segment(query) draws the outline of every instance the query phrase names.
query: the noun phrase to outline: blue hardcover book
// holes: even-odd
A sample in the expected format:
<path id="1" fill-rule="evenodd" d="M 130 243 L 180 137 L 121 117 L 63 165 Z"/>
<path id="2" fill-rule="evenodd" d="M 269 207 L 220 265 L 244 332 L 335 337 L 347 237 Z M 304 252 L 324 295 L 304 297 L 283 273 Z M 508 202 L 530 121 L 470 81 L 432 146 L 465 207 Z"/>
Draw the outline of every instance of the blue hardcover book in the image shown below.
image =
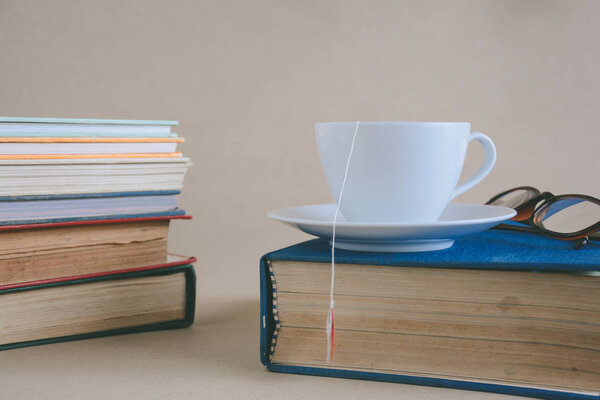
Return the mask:
<path id="1" fill-rule="evenodd" d="M 178 195 L 182 192 L 178 190 L 155 190 L 151 191 L 128 191 L 118 192 L 96 193 L 66 194 L 55 194 L 33 195 L 4 196 L 0 196 L 0 203 L 5 202 L 13 202 L 41 200 L 56 200 L 77 199 L 100 198 L 129 197 L 134 196 L 157 196 Z"/>
<path id="2" fill-rule="evenodd" d="M 305 242 L 264 255 L 260 262 L 261 314 L 260 360 L 270 371 L 345 378 L 373 380 L 492 392 L 549 399 L 600 399 L 600 245 L 592 243 L 576 251 L 571 243 L 550 239 L 531 233 L 492 230 L 457 240 L 452 248 L 442 251 L 419 253 L 371 253 L 336 250 L 335 289 L 335 346 L 333 356 L 328 363 L 325 327 L 328 309 L 331 278 L 331 249 L 327 241 L 319 239 Z"/>
<path id="3" fill-rule="evenodd" d="M 187 215 L 184 209 L 175 209 L 171 211 L 147 213 L 134 213 L 112 214 L 72 217 L 52 218 L 28 219 L 0 220 L 0 231 L 4 227 L 9 227 L 31 225 L 39 225 L 65 223 L 72 223 L 100 221 L 117 220 L 127 220 L 153 218 L 166 218 L 183 217 Z"/>
<path id="4" fill-rule="evenodd" d="M 74 195 L 66 194 L 61 195 L 25 196 L 12 196 L 0 197 L 0 225 L 18 225 L 30 223 L 39 223 L 75 221 L 85 219 L 121 218 L 122 216 L 149 215 L 184 215 L 184 211 L 178 209 L 177 198 L 178 191 L 147 191 L 145 192 L 128 192 L 94 193 Z"/>

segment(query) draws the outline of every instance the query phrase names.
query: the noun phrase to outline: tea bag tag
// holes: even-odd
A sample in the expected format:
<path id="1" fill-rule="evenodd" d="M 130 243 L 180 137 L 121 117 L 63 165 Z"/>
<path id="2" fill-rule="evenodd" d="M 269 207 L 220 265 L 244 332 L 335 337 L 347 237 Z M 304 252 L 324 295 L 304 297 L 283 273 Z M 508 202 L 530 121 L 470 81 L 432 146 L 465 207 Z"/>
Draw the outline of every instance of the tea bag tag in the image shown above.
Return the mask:
<path id="1" fill-rule="evenodd" d="M 335 271 L 335 242 L 336 232 L 337 216 L 338 216 L 346 182 L 351 159 L 354 149 L 360 121 L 356 121 L 355 129 L 352 140 L 350 151 L 347 160 L 343 179 L 339 197 L 337 201 L 336 207 L 333 219 L 332 228 L 331 255 L 331 276 L 330 299 L 330 304 L 326 324 L 327 346 L 327 352 L 326 359 L 328 364 L 331 361 L 335 347 L 335 330 L 334 307 L 334 293 Z"/>

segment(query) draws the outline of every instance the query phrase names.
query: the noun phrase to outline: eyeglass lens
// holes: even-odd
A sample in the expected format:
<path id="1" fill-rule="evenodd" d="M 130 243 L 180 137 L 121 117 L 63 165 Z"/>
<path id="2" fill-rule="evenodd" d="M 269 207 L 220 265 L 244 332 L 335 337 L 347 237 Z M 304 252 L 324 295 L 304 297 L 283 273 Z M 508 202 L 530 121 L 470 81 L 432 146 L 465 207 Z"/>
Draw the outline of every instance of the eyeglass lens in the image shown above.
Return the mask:
<path id="1" fill-rule="evenodd" d="M 557 201 L 541 208 L 534 218 L 533 222 L 549 231 L 560 233 L 575 233 L 589 228 L 600 220 L 600 204 L 595 203 L 582 198 L 572 197 L 568 197 Z"/>
<path id="2" fill-rule="evenodd" d="M 509 192 L 490 203 L 490 204 L 500 206 L 511 208 L 515 208 L 537 196 L 539 192 L 528 189 L 519 189 Z"/>

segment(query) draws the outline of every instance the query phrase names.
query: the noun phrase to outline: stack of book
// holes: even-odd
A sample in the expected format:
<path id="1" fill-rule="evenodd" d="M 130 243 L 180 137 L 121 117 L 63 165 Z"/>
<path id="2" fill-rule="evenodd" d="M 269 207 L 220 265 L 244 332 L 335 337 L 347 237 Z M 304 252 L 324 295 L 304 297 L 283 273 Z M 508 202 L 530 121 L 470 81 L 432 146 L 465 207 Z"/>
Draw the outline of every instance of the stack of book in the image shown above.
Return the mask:
<path id="1" fill-rule="evenodd" d="M 328 361 L 325 327 L 330 301 L 331 249 L 327 241 L 320 239 L 306 242 L 267 254 L 261 260 L 261 360 L 271 371 L 409 383 L 495 392 L 551 399 L 599 399 L 600 393 L 600 247 L 592 243 L 576 251 L 572 244 L 530 233 L 491 230 L 457 240 L 452 248 L 443 251 L 419 253 L 370 253 L 336 250 L 335 324 L 336 342 L 334 356 Z"/>
<path id="2" fill-rule="evenodd" d="M 168 255 L 167 240 L 170 220 L 189 219 L 184 210 L 178 208 L 177 195 L 182 191 L 184 174 L 191 164 L 175 147 L 184 140 L 171 131 L 175 121 L 92 120 L 79 119 L 0 118 L 0 349 L 137 331 L 183 327 L 193 323 L 195 296 L 194 258 Z"/>

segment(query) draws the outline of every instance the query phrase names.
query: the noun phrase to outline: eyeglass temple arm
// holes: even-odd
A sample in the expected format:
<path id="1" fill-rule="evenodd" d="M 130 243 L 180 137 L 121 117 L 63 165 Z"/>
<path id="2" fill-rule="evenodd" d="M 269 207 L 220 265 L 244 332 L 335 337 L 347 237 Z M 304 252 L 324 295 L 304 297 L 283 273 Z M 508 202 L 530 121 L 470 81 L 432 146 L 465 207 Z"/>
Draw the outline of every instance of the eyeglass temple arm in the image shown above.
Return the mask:
<path id="1" fill-rule="evenodd" d="M 542 201 L 546 201 L 550 199 L 555 196 L 550 192 L 542 192 L 537 195 L 531 199 L 515 207 L 516 210 L 518 210 L 529 207 L 537 205 Z"/>
<path id="2" fill-rule="evenodd" d="M 512 225 L 504 224 L 500 224 L 495 226 L 491 229 L 497 229 L 502 230 L 522 232 L 535 233 L 535 230 L 526 226 Z M 600 241 L 600 233 L 595 233 L 587 236 L 588 239 L 594 241 Z"/>

